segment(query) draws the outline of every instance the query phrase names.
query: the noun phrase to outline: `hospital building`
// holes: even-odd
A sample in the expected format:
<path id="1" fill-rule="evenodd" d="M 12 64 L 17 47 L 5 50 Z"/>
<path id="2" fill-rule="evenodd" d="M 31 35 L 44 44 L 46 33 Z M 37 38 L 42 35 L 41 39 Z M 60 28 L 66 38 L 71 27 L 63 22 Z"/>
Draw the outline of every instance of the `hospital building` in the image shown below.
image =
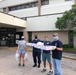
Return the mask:
<path id="1" fill-rule="evenodd" d="M 53 35 L 56 31 L 59 35 L 60 40 L 64 43 L 62 44 L 66 44 L 70 43 L 74 44 L 74 47 L 76 47 L 76 37 L 69 37 L 69 35 L 68 34 L 73 32 L 72 29 L 69 33 L 68 30 L 62 30 L 62 31 L 56 28 L 55 26 L 56 20 L 57 22 L 57 17 L 61 17 L 66 10 L 67 10 L 67 11 L 71 9 L 72 5 L 76 3 L 76 0 L 0 0 L 0 46 L 13 46 L 17 45 L 18 41 L 19 41 L 21 36 L 24 35 L 26 40 L 29 42 L 31 42 L 33 38 L 34 40 L 34 35 L 37 34 L 39 39 L 44 40 L 44 36 L 47 35 L 49 36 L 50 41 L 53 41 Z"/>

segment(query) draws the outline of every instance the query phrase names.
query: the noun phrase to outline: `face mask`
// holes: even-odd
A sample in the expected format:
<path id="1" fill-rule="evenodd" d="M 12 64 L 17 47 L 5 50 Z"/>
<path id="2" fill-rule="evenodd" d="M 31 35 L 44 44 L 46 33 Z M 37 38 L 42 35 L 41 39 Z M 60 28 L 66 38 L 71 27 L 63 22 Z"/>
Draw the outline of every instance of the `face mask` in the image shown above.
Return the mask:
<path id="1" fill-rule="evenodd" d="M 56 37 L 53 37 L 56 42 L 59 38 L 58 37 L 58 36 L 54 36 Z"/>
<path id="2" fill-rule="evenodd" d="M 21 38 L 21 40 L 24 40 L 24 38 Z"/>

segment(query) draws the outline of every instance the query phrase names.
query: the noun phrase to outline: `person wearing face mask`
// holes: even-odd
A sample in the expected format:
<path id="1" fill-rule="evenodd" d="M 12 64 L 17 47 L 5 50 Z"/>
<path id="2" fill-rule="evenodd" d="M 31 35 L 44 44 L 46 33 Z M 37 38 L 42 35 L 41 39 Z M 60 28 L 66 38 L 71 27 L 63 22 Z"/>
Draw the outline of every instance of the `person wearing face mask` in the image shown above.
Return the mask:
<path id="1" fill-rule="evenodd" d="M 37 66 L 38 68 L 40 68 L 40 64 L 41 64 L 41 49 L 35 47 L 33 47 L 32 55 L 33 55 L 33 62 L 34 62 L 34 64 L 33 67 L 36 67 Z M 41 42 L 41 40 L 38 39 L 38 35 L 34 35 L 34 40 L 32 41 L 32 43 L 37 44 L 38 42 Z M 38 62 L 37 61 L 38 60 Z M 37 63 L 38 63 L 38 64 Z M 38 65 L 38 66 L 37 65 Z"/>
<path id="2" fill-rule="evenodd" d="M 53 37 L 54 41 L 52 43 L 53 46 L 56 46 L 56 49 L 54 50 L 52 50 L 52 54 L 53 62 L 54 71 L 54 75 L 62 75 L 61 65 L 62 53 L 63 49 L 63 45 L 61 41 L 59 40 L 58 33 L 54 33 Z"/>
<path id="3" fill-rule="evenodd" d="M 50 70 L 48 74 L 48 75 L 52 75 L 53 74 L 52 67 L 51 56 L 50 52 L 52 51 L 49 50 L 43 50 L 42 55 L 43 66 L 44 66 L 43 70 L 41 71 L 42 73 L 46 72 L 46 60 L 47 60 L 49 64 Z M 51 46 L 51 40 L 50 42 L 47 35 L 45 35 L 44 39 L 45 37 L 44 46 Z"/>
<path id="4" fill-rule="evenodd" d="M 25 66 L 24 62 L 24 58 L 26 51 L 26 41 L 24 40 L 24 36 L 21 36 L 21 39 L 18 43 L 18 47 L 16 52 L 20 53 L 19 54 L 19 62 L 18 66 L 21 66 L 21 62 L 23 67 L 24 66 Z M 21 61 L 22 58 L 22 63 Z"/>

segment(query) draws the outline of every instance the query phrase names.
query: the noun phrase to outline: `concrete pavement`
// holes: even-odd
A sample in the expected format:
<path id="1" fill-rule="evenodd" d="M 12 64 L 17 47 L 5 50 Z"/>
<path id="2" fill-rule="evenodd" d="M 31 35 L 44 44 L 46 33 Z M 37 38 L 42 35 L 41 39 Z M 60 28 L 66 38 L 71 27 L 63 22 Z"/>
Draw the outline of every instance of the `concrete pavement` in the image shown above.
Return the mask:
<path id="1" fill-rule="evenodd" d="M 43 68 L 43 63 L 41 63 L 41 67 L 40 68 L 34 67 L 36 68 L 31 67 L 33 66 L 32 53 L 33 52 L 28 52 L 29 58 L 29 60 L 27 61 L 25 61 L 25 67 L 20 66 L 19 68 L 18 63 L 15 59 L 15 50 L 17 49 L 12 50 L 14 49 L 3 48 L 5 49 L 1 48 L 0 49 L 0 75 L 47 75 L 47 74 L 49 70 L 49 65 L 47 62 L 47 71 L 45 73 L 41 73 L 41 71 Z M 62 69 L 63 75 L 76 75 L 76 60 L 72 60 L 63 58 L 62 61 Z M 66 55 L 71 56 L 69 54 L 63 53 L 63 55 L 65 55 L 68 56 Z M 73 56 L 75 56 L 74 54 Z"/>

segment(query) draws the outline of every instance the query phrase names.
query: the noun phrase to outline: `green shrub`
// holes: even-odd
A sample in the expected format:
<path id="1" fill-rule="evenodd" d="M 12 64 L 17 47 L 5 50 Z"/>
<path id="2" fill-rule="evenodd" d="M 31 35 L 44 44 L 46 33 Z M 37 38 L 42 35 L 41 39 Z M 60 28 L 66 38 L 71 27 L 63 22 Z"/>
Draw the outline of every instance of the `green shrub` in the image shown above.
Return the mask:
<path id="1" fill-rule="evenodd" d="M 74 44 L 65 44 L 64 43 L 63 48 L 74 48 L 73 45 Z"/>

